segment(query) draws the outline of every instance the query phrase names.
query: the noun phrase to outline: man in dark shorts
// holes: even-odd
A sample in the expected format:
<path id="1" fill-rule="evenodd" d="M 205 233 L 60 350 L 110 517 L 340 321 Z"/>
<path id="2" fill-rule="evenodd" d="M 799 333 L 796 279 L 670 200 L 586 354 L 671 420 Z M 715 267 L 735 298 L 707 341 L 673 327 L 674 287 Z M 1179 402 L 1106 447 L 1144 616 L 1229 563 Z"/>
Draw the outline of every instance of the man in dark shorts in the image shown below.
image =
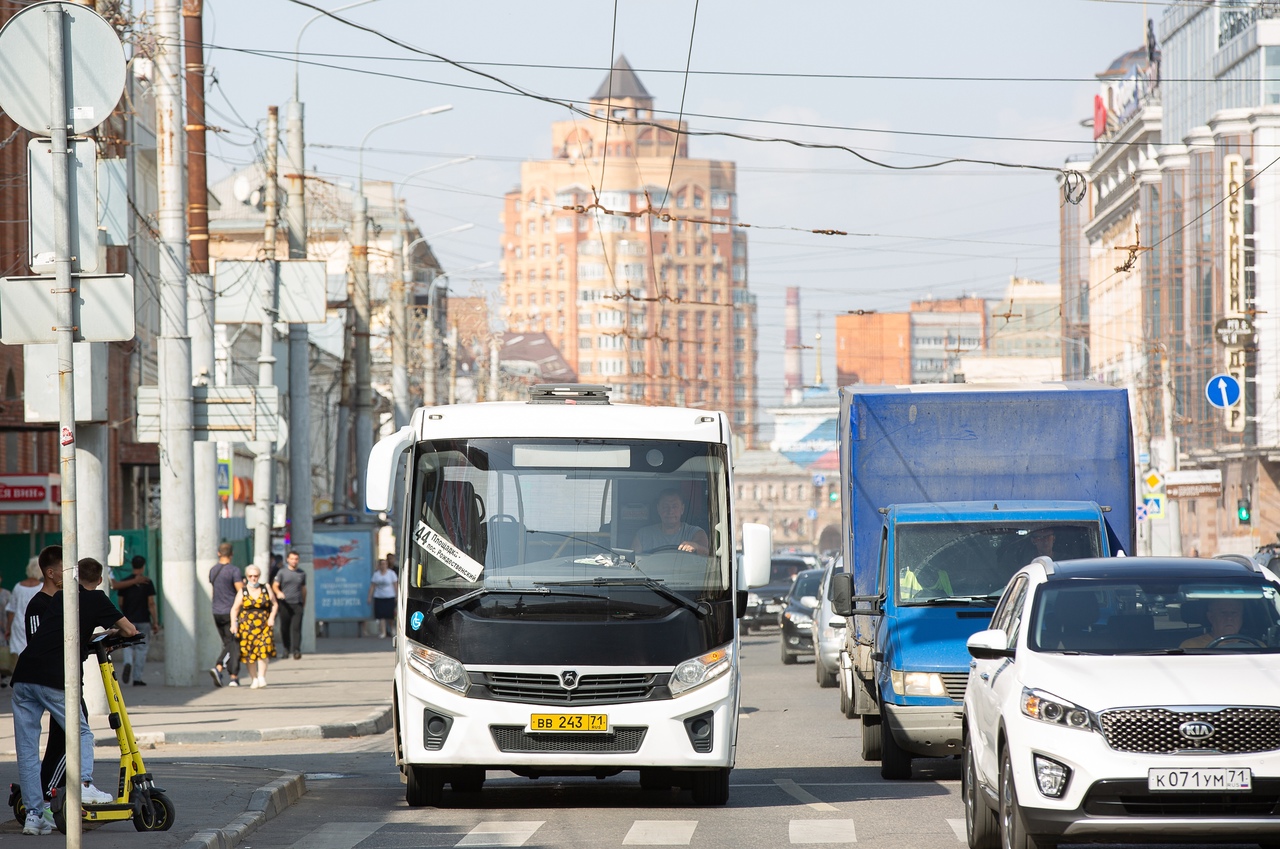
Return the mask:
<path id="1" fill-rule="evenodd" d="M 238 676 L 240 665 L 239 641 L 231 629 L 231 611 L 235 600 L 245 585 L 241 569 L 231 562 L 232 546 L 230 542 L 221 542 L 218 548 L 218 561 L 210 570 L 209 581 L 212 586 L 212 610 L 213 618 L 222 642 L 222 647 L 218 658 L 209 671 L 216 687 L 222 687 L 222 675 L 224 668 L 229 676 L 228 686 L 239 687 Z"/>
<path id="2" fill-rule="evenodd" d="M 149 642 L 152 634 L 158 634 L 160 629 L 156 604 L 156 594 L 154 586 L 145 575 L 146 559 L 140 555 L 135 555 L 131 562 L 133 571 L 130 579 L 117 585 L 117 593 L 122 611 L 147 639 L 136 646 L 128 646 L 123 651 L 123 662 L 122 683 L 127 684 L 132 683 L 136 686 L 145 686 L 144 674 Z"/>

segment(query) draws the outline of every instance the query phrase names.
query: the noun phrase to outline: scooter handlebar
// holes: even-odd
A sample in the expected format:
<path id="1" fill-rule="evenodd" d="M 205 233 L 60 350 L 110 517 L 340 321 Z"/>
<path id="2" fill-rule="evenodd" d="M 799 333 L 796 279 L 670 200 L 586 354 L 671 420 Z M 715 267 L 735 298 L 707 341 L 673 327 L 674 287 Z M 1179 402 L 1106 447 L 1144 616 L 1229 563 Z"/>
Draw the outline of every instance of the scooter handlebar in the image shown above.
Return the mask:
<path id="1" fill-rule="evenodd" d="M 145 641 L 145 634 L 139 633 L 129 636 L 122 636 L 117 633 L 110 632 L 97 635 L 93 638 L 93 644 L 100 646 L 107 651 L 111 651 L 117 648 L 138 644 Z"/>

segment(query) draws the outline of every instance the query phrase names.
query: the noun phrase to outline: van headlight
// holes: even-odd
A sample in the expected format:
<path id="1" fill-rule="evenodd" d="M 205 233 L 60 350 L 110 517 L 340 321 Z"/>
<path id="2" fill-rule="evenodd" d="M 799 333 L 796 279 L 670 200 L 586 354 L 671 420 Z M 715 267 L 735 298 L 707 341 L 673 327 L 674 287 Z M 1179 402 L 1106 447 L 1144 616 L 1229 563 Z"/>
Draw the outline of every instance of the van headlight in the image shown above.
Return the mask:
<path id="1" fill-rule="evenodd" d="M 465 693 L 469 686 L 469 678 L 465 669 L 459 661 L 442 653 L 423 647 L 414 647 L 407 652 L 407 660 L 419 672 L 437 683 L 461 693 Z"/>
<path id="2" fill-rule="evenodd" d="M 948 695 L 943 681 L 940 674 L 936 673 L 916 672 L 909 672 L 897 670 L 890 670 L 891 684 L 895 692 L 904 696 L 944 697 Z"/>
<path id="3" fill-rule="evenodd" d="M 1091 711 L 1043 691 L 1024 687 L 1020 704 L 1022 713 L 1031 718 L 1051 724 L 1088 731 L 1094 731 Z"/>
<path id="4" fill-rule="evenodd" d="M 669 689 L 674 697 L 695 689 L 724 674 L 731 668 L 733 645 L 729 643 L 715 650 L 680 663 L 675 668 L 670 676 Z"/>

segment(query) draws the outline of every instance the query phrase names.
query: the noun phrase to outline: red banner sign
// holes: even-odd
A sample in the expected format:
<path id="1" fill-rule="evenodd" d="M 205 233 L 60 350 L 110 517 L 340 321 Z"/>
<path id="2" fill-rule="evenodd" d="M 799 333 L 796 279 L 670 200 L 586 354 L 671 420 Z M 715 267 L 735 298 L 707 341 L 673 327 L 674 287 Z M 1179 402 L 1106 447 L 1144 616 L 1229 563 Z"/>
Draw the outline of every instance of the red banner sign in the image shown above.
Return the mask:
<path id="1" fill-rule="evenodd" d="M 0 514 L 57 514 L 61 511 L 60 498 L 60 479 L 58 475 L 47 474 L 43 475 L 0 475 Z"/>

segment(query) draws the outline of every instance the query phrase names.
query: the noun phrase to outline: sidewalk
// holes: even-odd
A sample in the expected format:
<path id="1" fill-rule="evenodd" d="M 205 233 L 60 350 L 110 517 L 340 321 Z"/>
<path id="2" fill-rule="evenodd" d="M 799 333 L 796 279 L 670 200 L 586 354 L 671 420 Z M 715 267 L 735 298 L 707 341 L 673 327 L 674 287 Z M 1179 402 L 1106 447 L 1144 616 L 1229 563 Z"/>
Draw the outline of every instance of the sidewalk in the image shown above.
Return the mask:
<path id="1" fill-rule="evenodd" d="M 140 746 L 292 739 L 362 736 L 381 733 L 391 727 L 390 703 L 394 657 L 390 639 L 364 638 L 317 638 L 317 651 L 297 660 L 280 658 L 269 663 L 266 688 L 254 690 L 247 686 L 215 688 L 207 669 L 199 669 L 195 687 L 171 687 L 163 685 L 163 662 L 148 663 L 146 687 L 123 685 L 125 702 Z M 10 706 L 11 689 L 0 689 L 0 754 L 14 756 L 12 716 Z M 116 748 L 115 736 L 104 716 L 94 716 L 90 721 L 99 747 Z"/>

